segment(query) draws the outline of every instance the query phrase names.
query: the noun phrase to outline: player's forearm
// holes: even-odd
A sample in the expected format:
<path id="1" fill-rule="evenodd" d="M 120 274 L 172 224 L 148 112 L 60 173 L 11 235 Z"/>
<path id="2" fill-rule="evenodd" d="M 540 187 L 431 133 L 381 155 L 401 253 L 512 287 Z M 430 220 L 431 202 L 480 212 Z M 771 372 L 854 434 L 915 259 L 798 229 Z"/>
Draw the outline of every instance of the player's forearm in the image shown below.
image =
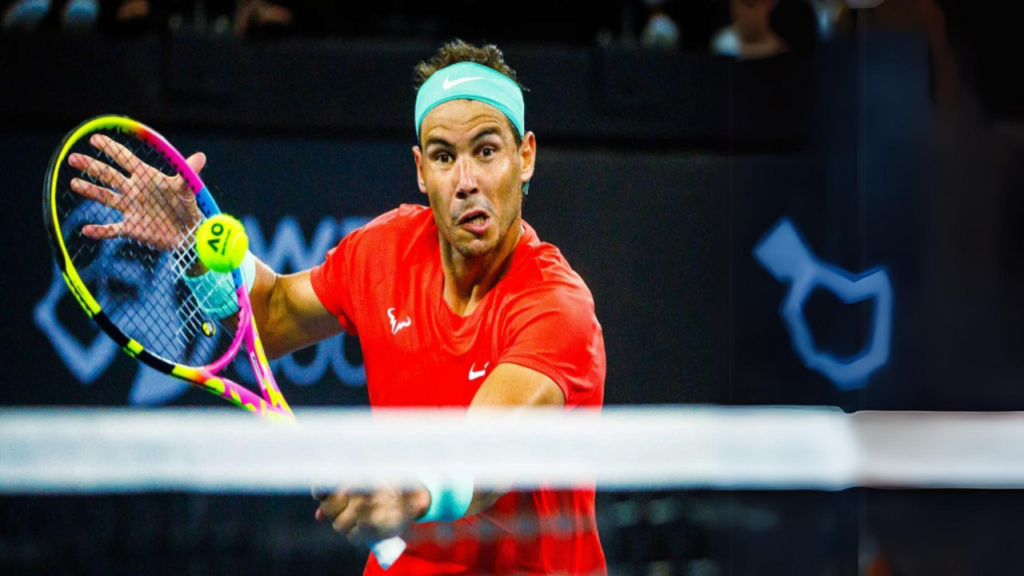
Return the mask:
<path id="1" fill-rule="evenodd" d="M 250 301 L 252 306 L 253 314 L 266 353 L 269 358 L 276 358 L 282 355 L 280 338 L 274 322 L 272 319 L 280 315 L 272 313 L 272 309 L 280 298 L 275 292 L 279 290 L 278 281 L 278 275 L 268 266 L 257 259 L 256 266 L 256 277 L 250 293 Z"/>
<path id="2" fill-rule="evenodd" d="M 250 295 L 254 315 L 268 359 L 277 358 L 330 337 L 340 332 L 341 328 L 336 319 L 325 310 L 313 291 L 310 283 L 308 271 L 287 275 L 280 275 L 261 262 L 257 261 L 255 282 Z"/>
<path id="3" fill-rule="evenodd" d="M 498 491 L 485 491 L 478 488 L 474 490 L 473 498 L 467 510 L 465 516 L 469 517 L 480 513 L 488 509 L 492 506 L 503 496 L 508 493 L 508 490 Z"/>
<path id="4" fill-rule="evenodd" d="M 486 418 L 495 410 L 505 411 L 530 409 L 559 408 L 564 405 L 564 396 L 561 390 L 550 377 L 531 369 L 518 365 L 502 363 L 498 365 L 477 391 L 468 409 L 468 418 Z M 475 487 L 472 499 L 464 516 L 472 516 L 488 509 L 511 489 L 483 490 Z"/>

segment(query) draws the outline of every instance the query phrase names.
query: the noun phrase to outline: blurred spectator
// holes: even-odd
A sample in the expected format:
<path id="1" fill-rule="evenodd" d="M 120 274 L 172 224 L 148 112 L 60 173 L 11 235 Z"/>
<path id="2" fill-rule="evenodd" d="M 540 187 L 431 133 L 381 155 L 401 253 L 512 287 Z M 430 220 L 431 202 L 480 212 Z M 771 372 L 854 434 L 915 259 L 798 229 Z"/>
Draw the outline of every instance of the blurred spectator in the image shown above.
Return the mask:
<path id="1" fill-rule="evenodd" d="M 849 9 L 845 0 L 809 0 L 815 14 L 818 34 L 819 38 L 828 39 L 838 30 L 848 34 L 850 25 Z"/>
<path id="2" fill-rule="evenodd" d="M 50 14 L 52 9 L 56 8 L 60 10 L 59 20 L 62 28 L 75 30 L 91 28 L 96 22 L 99 11 L 98 0 L 68 0 L 54 4 L 49 0 L 17 0 L 10 5 L 3 15 L 3 28 L 30 31 L 36 29 Z"/>
<path id="3" fill-rule="evenodd" d="M 147 30 L 152 20 L 152 12 L 149 0 L 116 0 L 116 2 L 108 2 L 108 6 L 104 6 L 112 13 L 112 23 L 117 31 L 122 33 L 135 32 L 143 32 Z"/>
<path id="4" fill-rule="evenodd" d="M 744 59 L 754 59 L 770 57 L 790 50 L 786 42 L 770 26 L 770 15 L 781 0 L 730 0 L 732 24 L 718 32 L 712 39 L 711 50 L 716 54 Z"/>
<path id="5" fill-rule="evenodd" d="M 69 0 L 65 6 L 61 16 L 62 23 L 65 28 L 72 29 L 88 29 L 95 25 L 99 12 L 99 8 L 97 0 Z"/>
<path id="6" fill-rule="evenodd" d="M 118 19 L 124 20 L 136 18 L 143 18 L 149 15 L 150 9 L 148 0 L 124 0 L 118 4 L 115 14 Z"/>
<path id="7" fill-rule="evenodd" d="M 152 32 L 166 26 L 170 17 L 172 29 L 183 21 L 190 22 L 198 30 L 205 30 L 210 19 L 222 24 L 213 27 L 218 32 L 232 30 L 239 36 L 248 36 L 272 34 L 291 27 L 294 19 L 292 9 L 287 6 L 267 0 L 174 0 L 159 2 L 148 0 L 16 0 L 9 3 L 3 12 L 2 23 L 4 29 L 28 31 L 55 26 L 65 29 L 78 30 L 92 29 L 99 22 L 102 29 L 117 33 Z"/>
<path id="8" fill-rule="evenodd" d="M 50 0 L 18 0 L 11 5 L 4 13 L 2 22 L 4 30 L 13 29 L 31 30 L 38 26 L 50 11 Z"/>
<path id="9" fill-rule="evenodd" d="M 815 12 L 805 0 L 730 0 L 732 24 L 718 32 L 711 41 L 711 51 L 717 54 L 744 59 L 760 59 L 791 51 L 806 52 L 813 48 L 816 42 Z"/>
<path id="10" fill-rule="evenodd" d="M 274 4 L 266 0 L 237 0 L 234 22 L 234 30 L 237 36 L 245 36 L 254 29 L 261 29 L 266 30 L 271 28 L 282 29 L 292 24 L 293 14 L 289 8 L 278 4 Z"/>
<path id="11" fill-rule="evenodd" d="M 648 10 L 648 19 L 641 35 L 641 43 L 644 47 L 668 50 L 674 50 L 678 47 L 680 40 L 680 31 L 678 26 L 666 11 L 666 6 L 670 0 L 643 0 Z"/>
<path id="12" fill-rule="evenodd" d="M 191 11 L 192 27 L 202 31 L 211 26 L 215 33 L 225 33 L 231 30 L 239 37 L 259 37 L 275 35 L 290 29 L 295 18 L 291 7 L 267 0 L 199 0 L 191 6 L 179 1 L 174 13 Z M 126 0 L 126 3 L 150 4 L 150 0 Z"/>

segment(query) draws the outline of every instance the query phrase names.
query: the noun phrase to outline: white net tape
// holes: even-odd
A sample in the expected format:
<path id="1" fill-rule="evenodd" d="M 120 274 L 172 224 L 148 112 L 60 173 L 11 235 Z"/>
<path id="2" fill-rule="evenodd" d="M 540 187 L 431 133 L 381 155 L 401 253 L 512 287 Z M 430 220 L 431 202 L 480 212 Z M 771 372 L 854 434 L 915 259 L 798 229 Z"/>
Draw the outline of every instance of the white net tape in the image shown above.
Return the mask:
<path id="1" fill-rule="evenodd" d="M 1024 413 L 950 413 L 864 412 L 851 415 L 829 408 L 658 407 L 605 409 L 602 414 L 543 411 L 487 413 L 468 419 L 464 413 L 425 411 L 370 413 L 352 409 L 299 410 L 299 425 L 275 425 L 232 410 L 0 409 L 0 493 L 65 493 L 183 491 L 235 493 L 308 493 L 311 485 L 409 484 L 421 476 L 471 473 L 480 487 L 565 487 L 596 482 L 600 490 L 683 488 L 740 489 L 841 489 L 854 486 L 980 488 L 1024 488 Z"/>

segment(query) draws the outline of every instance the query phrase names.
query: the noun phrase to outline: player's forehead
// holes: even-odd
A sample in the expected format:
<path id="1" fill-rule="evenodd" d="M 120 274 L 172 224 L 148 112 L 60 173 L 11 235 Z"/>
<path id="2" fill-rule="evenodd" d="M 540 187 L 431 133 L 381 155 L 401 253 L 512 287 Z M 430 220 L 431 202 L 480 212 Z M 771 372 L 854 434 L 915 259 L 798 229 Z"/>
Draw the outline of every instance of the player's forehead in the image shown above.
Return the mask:
<path id="1" fill-rule="evenodd" d="M 512 128 L 506 116 L 498 109 L 484 102 L 465 99 L 458 99 L 442 103 L 435 107 L 424 117 L 421 127 L 421 138 L 424 144 L 434 139 L 441 139 L 453 143 L 474 138 L 482 132 L 495 133 L 503 139 L 513 139 Z"/>

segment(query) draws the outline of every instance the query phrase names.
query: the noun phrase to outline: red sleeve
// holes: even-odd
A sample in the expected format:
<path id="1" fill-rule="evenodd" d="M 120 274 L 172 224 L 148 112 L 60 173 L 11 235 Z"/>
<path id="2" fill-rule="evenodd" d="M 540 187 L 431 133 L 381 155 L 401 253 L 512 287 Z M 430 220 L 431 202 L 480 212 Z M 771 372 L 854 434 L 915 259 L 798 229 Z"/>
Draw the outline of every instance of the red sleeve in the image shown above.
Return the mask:
<path id="1" fill-rule="evenodd" d="M 358 243 L 354 239 L 355 234 L 349 234 L 334 248 L 329 251 L 323 263 L 312 268 L 310 272 L 310 278 L 313 289 L 320 301 L 329 312 L 337 317 L 343 329 L 348 333 L 353 335 L 357 334 L 356 326 L 352 320 L 353 300 L 352 289 L 354 285 L 355 279 L 348 271 L 355 255 L 355 248 Z"/>
<path id="2" fill-rule="evenodd" d="M 539 288 L 520 295 L 510 312 L 506 324 L 506 345 L 497 363 L 517 364 L 540 372 L 551 378 L 563 391 L 566 407 L 602 405 L 606 364 L 602 329 L 595 316 L 593 301 L 588 291 L 583 287 L 562 285 L 554 288 Z"/>

